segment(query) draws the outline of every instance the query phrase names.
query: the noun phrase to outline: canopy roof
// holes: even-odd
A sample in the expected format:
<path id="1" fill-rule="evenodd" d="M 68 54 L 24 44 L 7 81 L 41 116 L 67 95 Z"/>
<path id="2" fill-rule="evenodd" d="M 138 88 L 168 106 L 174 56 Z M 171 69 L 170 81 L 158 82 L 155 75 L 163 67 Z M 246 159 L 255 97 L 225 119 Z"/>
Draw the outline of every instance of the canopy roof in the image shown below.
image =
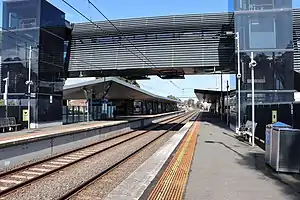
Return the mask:
<path id="1" fill-rule="evenodd" d="M 86 99 L 84 90 L 88 91 L 88 96 L 92 96 L 94 93 L 93 98 L 102 99 L 106 92 L 105 98 L 112 100 L 125 100 L 129 99 L 140 100 L 150 100 L 163 102 L 167 102 L 176 103 L 177 101 L 164 97 L 153 94 L 136 86 L 126 82 L 117 78 L 110 77 L 108 78 L 102 78 L 84 82 L 76 84 L 70 85 L 66 85 L 64 88 L 63 95 L 65 100 Z"/>

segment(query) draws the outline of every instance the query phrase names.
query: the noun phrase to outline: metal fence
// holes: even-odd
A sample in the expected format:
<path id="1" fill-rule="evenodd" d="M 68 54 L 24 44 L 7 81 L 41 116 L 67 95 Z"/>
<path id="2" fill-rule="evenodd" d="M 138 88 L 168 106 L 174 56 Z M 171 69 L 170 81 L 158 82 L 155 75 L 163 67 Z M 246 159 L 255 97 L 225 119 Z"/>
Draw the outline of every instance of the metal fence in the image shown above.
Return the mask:
<path id="1" fill-rule="evenodd" d="M 63 109 L 63 124 L 68 124 L 81 122 L 92 121 L 106 120 L 113 119 L 115 115 L 113 115 L 115 107 L 113 106 L 108 105 L 108 106 L 101 107 L 103 106 L 88 106 L 90 107 L 82 106 L 64 106 Z"/>

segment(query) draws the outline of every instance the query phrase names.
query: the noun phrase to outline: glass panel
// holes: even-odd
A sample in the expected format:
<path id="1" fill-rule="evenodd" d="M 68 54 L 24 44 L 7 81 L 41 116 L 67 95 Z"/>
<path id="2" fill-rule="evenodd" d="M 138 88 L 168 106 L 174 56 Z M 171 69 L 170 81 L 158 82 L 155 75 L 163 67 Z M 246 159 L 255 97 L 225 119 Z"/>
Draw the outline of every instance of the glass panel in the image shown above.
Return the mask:
<path id="1" fill-rule="evenodd" d="M 6 29 L 26 29 L 30 28 L 39 27 L 39 11 L 40 5 L 39 0 L 21 0 L 19 1 L 7 1 L 3 2 L 3 27 Z"/>
<path id="2" fill-rule="evenodd" d="M 235 10 L 238 11 L 253 11 L 266 10 L 286 8 L 292 8 L 292 0 L 235 0 Z"/>
<path id="3" fill-rule="evenodd" d="M 42 9 L 41 16 L 41 27 L 53 33 L 54 34 L 63 38 L 65 37 L 65 14 L 60 10 L 48 2 L 43 0 L 42 2 L 41 0 L 41 11 Z"/>
<path id="4" fill-rule="evenodd" d="M 241 50 L 268 49 L 293 49 L 292 40 L 293 42 L 293 35 L 292 12 L 290 11 L 278 11 L 280 12 L 252 13 L 243 13 L 235 14 L 235 28 L 237 32 L 240 32 L 240 44 Z"/>
<path id="5" fill-rule="evenodd" d="M 294 86 L 293 75 L 294 77 L 293 68 L 293 52 L 286 52 L 282 53 L 278 52 L 265 52 L 261 53 L 255 53 L 254 58 L 257 62 L 257 66 L 255 68 L 255 90 L 293 90 Z M 251 90 L 251 70 L 248 66 L 249 64 L 250 58 L 249 54 L 243 54 L 242 59 L 242 66 L 241 64 L 242 70 L 242 90 Z"/>
<path id="6" fill-rule="evenodd" d="M 13 29 L 17 29 L 18 27 L 18 21 L 17 14 L 13 12 L 10 12 L 9 15 L 9 28 Z"/>
<path id="7" fill-rule="evenodd" d="M 35 47 L 38 43 L 38 35 L 39 35 L 37 30 L 16 31 L 12 32 L 13 31 L 4 31 L 2 34 L 2 49 L 1 53 L 2 59 L 2 63 L 6 60 L 14 59 L 16 58 L 19 60 L 24 61 L 29 58 L 28 57 L 29 51 L 29 47 L 31 46 Z M 34 48 L 32 56 L 36 58 L 38 50 Z"/>
<path id="8" fill-rule="evenodd" d="M 229 12 L 233 12 L 234 10 L 234 8 L 235 0 L 228 0 L 228 10 Z"/>
<path id="9" fill-rule="evenodd" d="M 50 96 L 46 95 L 39 95 L 38 98 L 38 107 L 39 111 L 38 114 L 38 118 L 39 122 L 57 121 L 62 120 L 62 97 L 60 96 L 53 96 L 52 101 L 52 103 L 50 103 Z"/>

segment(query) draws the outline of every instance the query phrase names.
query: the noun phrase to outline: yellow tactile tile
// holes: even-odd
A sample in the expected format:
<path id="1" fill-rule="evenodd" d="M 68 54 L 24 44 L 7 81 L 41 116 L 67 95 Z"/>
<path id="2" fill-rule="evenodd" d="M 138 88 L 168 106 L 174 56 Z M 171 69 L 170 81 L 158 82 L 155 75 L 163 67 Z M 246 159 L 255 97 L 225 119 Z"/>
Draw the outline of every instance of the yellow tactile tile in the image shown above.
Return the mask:
<path id="1" fill-rule="evenodd" d="M 174 200 L 178 200 L 182 199 L 185 187 L 189 173 L 194 152 L 197 138 L 197 134 L 201 123 L 197 121 L 193 124 L 193 128 L 188 132 L 168 166 L 152 191 L 148 199 L 151 200 L 162 200 L 160 199 L 168 200 L 166 199 Z"/>

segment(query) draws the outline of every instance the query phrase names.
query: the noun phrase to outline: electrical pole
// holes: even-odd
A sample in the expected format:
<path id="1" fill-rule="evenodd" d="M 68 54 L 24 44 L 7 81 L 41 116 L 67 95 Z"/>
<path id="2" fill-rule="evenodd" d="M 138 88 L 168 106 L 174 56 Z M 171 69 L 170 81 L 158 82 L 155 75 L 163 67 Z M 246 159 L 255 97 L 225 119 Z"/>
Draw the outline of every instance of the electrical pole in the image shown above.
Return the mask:
<path id="1" fill-rule="evenodd" d="M 229 84 L 227 79 L 227 107 L 226 105 L 227 111 L 227 126 L 229 126 Z"/>
<path id="2" fill-rule="evenodd" d="M 88 90 L 84 88 L 84 90 L 83 88 L 86 100 L 87 115 L 87 122 L 91 121 L 90 120 L 90 116 L 89 101 L 89 91 Z"/>
<path id="3" fill-rule="evenodd" d="M 223 75 L 221 70 L 221 78 L 220 83 L 221 81 L 220 85 L 221 89 L 221 110 L 220 108 L 221 114 L 221 120 L 223 120 L 223 116 L 224 112 L 223 113 L 224 109 L 224 105 L 223 90 Z"/>
<path id="4" fill-rule="evenodd" d="M 7 73 L 7 77 L 2 80 L 5 81 L 5 88 L 4 97 L 5 111 L 5 115 L 7 119 L 8 115 L 8 93 L 9 77 L 9 70 Z"/>
<path id="5" fill-rule="evenodd" d="M 26 84 L 28 88 L 28 100 L 27 104 L 28 110 L 28 129 L 30 129 L 31 113 L 30 115 L 31 111 L 30 109 L 31 105 L 31 86 L 33 83 L 31 80 L 31 73 L 32 57 L 32 46 L 30 46 L 29 49 L 28 66 L 28 81 L 26 81 Z"/>
<path id="6" fill-rule="evenodd" d="M 254 96 L 255 92 L 254 89 L 255 91 L 254 83 L 255 85 L 254 80 L 255 82 L 254 74 L 255 76 L 254 72 L 254 68 L 257 64 L 255 60 L 254 59 L 254 55 L 252 51 L 251 54 L 251 63 L 250 61 L 249 66 L 251 69 L 251 76 L 252 82 L 251 80 L 252 86 L 252 96 L 251 94 L 252 98 L 252 146 L 256 145 L 255 144 L 255 98 Z"/>
<path id="7" fill-rule="evenodd" d="M 238 124 L 236 128 L 236 133 L 240 135 L 239 130 L 241 126 L 241 68 L 240 63 L 241 65 L 240 52 L 240 33 L 238 32 L 232 33 L 234 32 L 226 32 L 226 35 L 234 35 L 237 45 L 237 75 L 236 75 L 238 82 L 238 93 L 237 97 L 238 105 L 238 111 L 237 115 L 238 120 Z"/>
<path id="8" fill-rule="evenodd" d="M 240 129 L 241 125 L 241 77 L 240 56 L 240 36 L 239 32 L 236 32 L 237 49 L 238 68 L 237 66 L 238 70 L 237 76 L 238 82 L 238 130 Z M 239 131 L 238 132 L 239 134 Z"/>

